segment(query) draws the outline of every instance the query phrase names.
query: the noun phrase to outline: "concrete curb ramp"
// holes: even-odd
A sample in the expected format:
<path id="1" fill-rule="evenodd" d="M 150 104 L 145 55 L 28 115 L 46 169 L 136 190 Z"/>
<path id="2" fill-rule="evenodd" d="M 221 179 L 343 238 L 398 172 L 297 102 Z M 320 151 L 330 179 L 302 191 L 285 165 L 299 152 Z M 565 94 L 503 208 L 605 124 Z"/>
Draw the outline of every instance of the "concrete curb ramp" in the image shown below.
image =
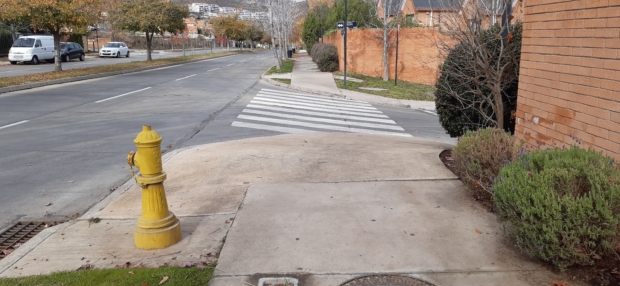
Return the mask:
<path id="1" fill-rule="evenodd" d="M 74 269 L 88 263 L 97 268 L 111 268 L 128 262 L 149 267 L 210 263 L 226 237 L 211 286 L 259 284 L 259 278 L 288 277 L 299 279 L 299 285 L 310 286 L 339 285 L 356 277 L 372 274 L 400 274 L 422 279 L 436 285 L 550 285 L 561 278 L 522 256 L 505 241 L 496 217 L 466 195 L 460 182 L 439 160 L 438 154 L 450 145 L 417 139 L 389 136 L 334 133 L 314 133 L 265 137 L 197 146 L 177 151 L 163 164 L 169 179 L 165 182 L 169 207 L 181 220 L 183 241 L 163 250 L 143 251 L 133 247 L 133 227 L 140 212 L 140 190 L 129 181 L 127 191 L 93 208 L 78 221 L 57 228 L 42 239 L 24 244 L 24 251 L 7 266 L 0 260 L 0 277 L 27 276 Z M 99 216 L 102 222 L 90 225 L 86 219 Z"/>

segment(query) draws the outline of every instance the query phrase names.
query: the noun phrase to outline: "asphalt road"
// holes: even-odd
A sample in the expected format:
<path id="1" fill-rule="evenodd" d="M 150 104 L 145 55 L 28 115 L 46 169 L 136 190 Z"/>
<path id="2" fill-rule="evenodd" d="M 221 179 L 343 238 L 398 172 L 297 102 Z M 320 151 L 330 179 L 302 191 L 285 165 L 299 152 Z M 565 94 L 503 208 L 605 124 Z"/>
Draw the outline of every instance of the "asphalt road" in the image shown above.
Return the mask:
<path id="1" fill-rule="evenodd" d="M 96 66 L 110 64 L 122 63 L 146 60 L 146 51 L 142 50 L 131 50 L 129 58 L 123 57 L 117 58 L 109 57 L 101 58 L 95 53 L 88 54 L 83 62 L 78 59 L 73 59 L 68 62 L 62 62 L 62 66 L 63 70 Z M 55 67 L 54 63 L 48 63 L 43 61 L 36 65 L 28 63 L 19 63 L 15 65 L 11 65 L 6 62 L 0 63 L 0 78 L 5 77 L 39 73 L 53 71 Z M 183 55 L 183 51 L 176 51 L 172 52 L 168 51 L 155 51 L 151 54 L 153 59 L 158 59 L 174 57 L 178 57 Z M 200 54 L 207 54 L 211 53 L 211 50 L 197 49 L 192 50 L 188 48 L 186 51 L 186 55 Z M 229 49 L 223 48 L 217 48 L 212 51 L 215 52 L 227 51 Z M 235 50 L 233 47 L 231 50 Z"/>
<path id="2" fill-rule="evenodd" d="M 150 125 L 163 137 L 162 148 L 168 150 L 201 144 L 248 138 L 283 134 L 279 130 L 298 121 L 282 122 L 266 115 L 256 121 L 245 119 L 254 101 L 261 100 L 267 105 L 288 91 L 260 82 L 260 75 L 274 64 L 270 51 L 230 56 L 118 76 L 45 87 L 0 95 L 0 198 L 0 231 L 18 220 L 60 219 L 76 213 L 82 213 L 132 177 L 125 160 L 128 152 L 136 149 L 133 140 L 143 125 Z M 435 115 L 409 109 L 376 106 L 376 113 L 394 121 L 393 125 L 402 127 L 401 134 L 447 142 L 453 142 L 441 128 Z M 308 127 L 303 123 L 298 123 L 294 130 L 333 131 L 328 127 Z M 307 103 L 317 99 L 313 96 L 296 95 Z M 303 103 L 310 109 L 323 109 L 321 104 Z M 246 123 L 245 127 L 234 126 L 241 123 Z M 248 122 L 262 123 L 249 126 Z"/>

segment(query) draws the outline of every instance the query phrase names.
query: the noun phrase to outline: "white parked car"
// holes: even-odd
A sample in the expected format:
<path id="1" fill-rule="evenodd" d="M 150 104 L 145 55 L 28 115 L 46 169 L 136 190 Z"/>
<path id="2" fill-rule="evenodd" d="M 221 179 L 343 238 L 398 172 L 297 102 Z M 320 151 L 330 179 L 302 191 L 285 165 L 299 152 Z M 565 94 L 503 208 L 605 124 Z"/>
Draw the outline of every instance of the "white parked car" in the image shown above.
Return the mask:
<path id="1" fill-rule="evenodd" d="M 104 47 L 100 49 L 99 54 L 100 57 L 120 57 L 122 56 L 129 57 L 130 53 L 130 52 L 126 44 L 122 42 L 107 42 Z"/>

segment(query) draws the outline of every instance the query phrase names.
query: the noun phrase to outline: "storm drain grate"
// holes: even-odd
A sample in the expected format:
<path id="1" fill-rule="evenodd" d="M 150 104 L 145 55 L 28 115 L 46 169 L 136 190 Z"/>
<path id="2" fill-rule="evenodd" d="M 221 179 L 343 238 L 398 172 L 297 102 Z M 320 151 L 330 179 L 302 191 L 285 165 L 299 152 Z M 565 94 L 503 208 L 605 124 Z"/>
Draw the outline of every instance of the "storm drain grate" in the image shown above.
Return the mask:
<path id="1" fill-rule="evenodd" d="M 24 243 L 31 239 L 37 234 L 46 228 L 52 226 L 59 224 L 63 222 L 19 222 L 1 234 L 0 235 L 0 259 L 4 258 Z"/>

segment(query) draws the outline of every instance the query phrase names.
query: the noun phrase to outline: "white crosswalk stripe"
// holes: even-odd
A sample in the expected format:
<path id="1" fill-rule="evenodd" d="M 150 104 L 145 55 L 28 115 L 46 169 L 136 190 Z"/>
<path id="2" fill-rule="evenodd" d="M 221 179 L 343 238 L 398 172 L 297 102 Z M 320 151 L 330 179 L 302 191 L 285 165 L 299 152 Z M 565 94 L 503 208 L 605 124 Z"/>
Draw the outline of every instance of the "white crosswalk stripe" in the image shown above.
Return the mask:
<path id="1" fill-rule="evenodd" d="M 305 94 L 297 92 L 292 92 L 268 89 L 262 89 L 251 101 L 231 125 L 237 127 L 272 131 L 286 133 L 305 133 L 330 131 L 335 132 L 344 132 L 412 137 L 402 127 L 367 102 L 350 100 Z"/>

